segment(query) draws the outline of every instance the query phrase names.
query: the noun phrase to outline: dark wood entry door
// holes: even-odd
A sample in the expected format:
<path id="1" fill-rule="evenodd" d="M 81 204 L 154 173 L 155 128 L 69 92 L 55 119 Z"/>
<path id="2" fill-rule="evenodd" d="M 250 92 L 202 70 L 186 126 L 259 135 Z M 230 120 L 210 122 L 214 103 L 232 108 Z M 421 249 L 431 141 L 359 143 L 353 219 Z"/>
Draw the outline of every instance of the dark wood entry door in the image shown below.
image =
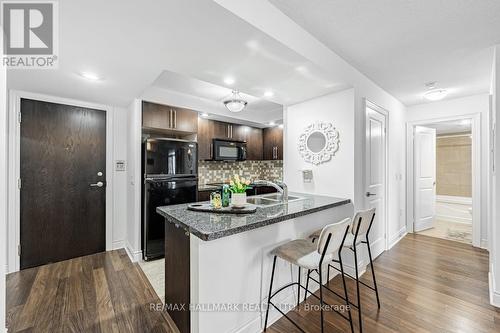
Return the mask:
<path id="1" fill-rule="evenodd" d="M 21 118 L 20 169 L 21 180 L 20 201 L 20 232 L 21 246 L 20 265 L 22 269 L 105 251 L 106 145 L 106 115 L 105 111 L 32 100 L 21 99 Z"/>

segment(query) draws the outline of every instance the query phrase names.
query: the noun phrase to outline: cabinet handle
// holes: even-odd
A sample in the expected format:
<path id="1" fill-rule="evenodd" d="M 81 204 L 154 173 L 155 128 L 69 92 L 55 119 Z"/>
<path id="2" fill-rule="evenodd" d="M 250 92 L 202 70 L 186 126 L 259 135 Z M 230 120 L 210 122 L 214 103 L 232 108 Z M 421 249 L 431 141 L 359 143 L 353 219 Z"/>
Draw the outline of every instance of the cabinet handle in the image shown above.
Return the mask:
<path id="1" fill-rule="evenodd" d="M 173 126 L 173 112 L 171 108 L 169 111 L 169 126 L 167 127 L 172 128 Z"/>
<path id="2" fill-rule="evenodd" d="M 210 151 L 209 154 L 209 158 L 212 159 L 213 157 L 213 144 L 210 144 L 209 147 Z"/>
<path id="3" fill-rule="evenodd" d="M 174 115 L 174 126 L 172 127 L 177 128 L 177 122 L 176 124 L 177 118 L 177 111 L 175 110 L 173 111 Z"/>

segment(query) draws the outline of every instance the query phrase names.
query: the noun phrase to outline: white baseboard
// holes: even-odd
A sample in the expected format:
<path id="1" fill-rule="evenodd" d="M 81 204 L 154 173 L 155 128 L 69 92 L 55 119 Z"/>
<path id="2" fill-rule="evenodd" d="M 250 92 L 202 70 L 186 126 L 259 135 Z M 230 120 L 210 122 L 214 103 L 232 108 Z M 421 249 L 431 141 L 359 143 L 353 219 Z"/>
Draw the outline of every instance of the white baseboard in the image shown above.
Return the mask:
<path id="1" fill-rule="evenodd" d="M 129 243 L 125 246 L 125 249 L 129 257 L 132 262 L 137 262 L 141 260 L 142 260 L 142 250 L 133 250 Z"/>
<path id="2" fill-rule="evenodd" d="M 482 249 L 489 250 L 488 244 L 488 240 L 486 239 L 482 239 L 480 243 L 480 246 Z"/>
<path id="3" fill-rule="evenodd" d="M 407 235 L 407 233 L 406 226 L 403 226 L 398 232 L 398 233 L 389 240 L 389 244 L 388 249 L 389 250 L 394 246 L 402 239 Z"/>
<path id="4" fill-rule="evenodd" d="M 500 293 L 496 291 L 493 272 L 490 268 L 490 272 L 488 273 L 490 301 L 490 304 L 496 307 L 500 308 Z"/>
<path id="5" fill-rule="evenodd" d="M 125 241 L 123 240 L 115 240 L 117 241 L 113 241 L 112 245 L 112 249 L 114 250 L 118 249 L 125 248 Z"/>

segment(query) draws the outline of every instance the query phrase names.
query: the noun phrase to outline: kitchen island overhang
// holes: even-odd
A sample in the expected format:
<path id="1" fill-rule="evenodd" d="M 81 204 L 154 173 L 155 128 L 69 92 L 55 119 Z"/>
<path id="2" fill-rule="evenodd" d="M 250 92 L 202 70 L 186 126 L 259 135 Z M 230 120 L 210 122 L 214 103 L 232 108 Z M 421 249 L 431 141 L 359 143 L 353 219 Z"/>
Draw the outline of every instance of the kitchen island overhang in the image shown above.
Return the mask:
<path id="1" fill-rule="evenodd" d="M 290 194 L 301 199 L 265 207 L 258 207 L 255 214 L 241 215 L 195 212 L 188 210 L 186 204 L 173 206 L 158 207 L 156 211 L 165 218 L 165 268 L 166 272 L 165 289 L 166 308 L 181 332 L 261 332 L 263 324 L 262 315 L 266 309 L 260 305 L 265 303 L 272 262 L 270 251 L 281 243 L 298 238 L 305 238 L 312 232 L 327 224 L 337 222 L 346 217 L 352 217 L 353 205 L 349 199 L 338 198 L 299 193 Z M 296 280 L 297 272 L 291 272 L 290 266 L 278 265 L 275 277 L 277 286 Z M 270 312 L 271 322 L 279 318 L 279 312 Z M 285 298 L 282 302 L 293 304 L 294 296 L 288 293 L 289 301 Z"/>

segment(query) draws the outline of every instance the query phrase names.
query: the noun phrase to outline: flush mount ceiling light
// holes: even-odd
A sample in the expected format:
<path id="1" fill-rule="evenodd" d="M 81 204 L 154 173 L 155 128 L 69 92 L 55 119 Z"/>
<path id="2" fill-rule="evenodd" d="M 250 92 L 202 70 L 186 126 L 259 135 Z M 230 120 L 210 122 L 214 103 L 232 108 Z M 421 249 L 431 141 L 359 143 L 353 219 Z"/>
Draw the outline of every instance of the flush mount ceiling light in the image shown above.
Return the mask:
<path id="1" fill-rule="evenodd" d="M 423 97 L 428 100 L 431 101 L 437 101 L 442 99 L 446 97 L 448 93 L 449 92 L 445 89 L 440 89 L 436 88 L 436 82 L 429 82 L 425 84 L 428 90 L 428 91 L 424 93 Z"/>
<path id="2" fill-rule="evenodd" d="M 269 124 L 271 126 L 275 126 L 275 122 L 274 121 L 270 121 Z"/>
<path id="3" fill-rule="evenodd" d="M 235 83 L 235 79 L 231 77 L 228 77 L 224 78 L 224 83 L 228 85 L 233 85 Z"/>
<path id="4" fill-rule="evenodd" d="M 247 101 L 243 100 L 238 91 L 234 90 L 233 89 L 231 97 L 224 101 L 223 103 L 227 109 L 231 112 L 240 112 L 245 108 L 248 103 Z"/>
<path id="5" fill-rule="evenodd" d="M 90 81 L 97 81 L 101 80 L 101 76 L 100 78 L 97 74 L 90 72 L 81 72 L 80 75 L 81 76 L 86 79 Z"/>

